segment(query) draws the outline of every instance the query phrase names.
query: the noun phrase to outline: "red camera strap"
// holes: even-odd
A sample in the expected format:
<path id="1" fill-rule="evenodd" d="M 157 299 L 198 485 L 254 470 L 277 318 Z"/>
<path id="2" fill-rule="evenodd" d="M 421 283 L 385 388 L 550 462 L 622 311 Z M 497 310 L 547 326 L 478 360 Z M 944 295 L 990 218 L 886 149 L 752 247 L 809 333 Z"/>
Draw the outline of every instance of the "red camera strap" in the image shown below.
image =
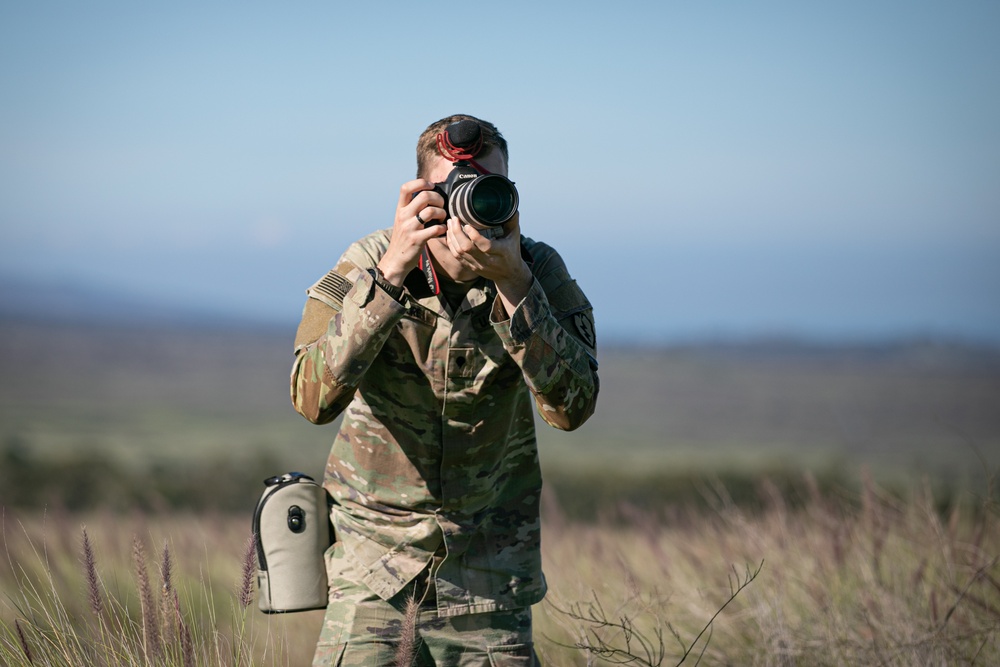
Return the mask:
<path id="1" fill-rule="evenodd" d="M 434 295 L 437 295 L 441 293 L 440 285 L 427 248 L 425 244 L 419 260 L 419 267 L 424 275 L 428 285 Z"/>

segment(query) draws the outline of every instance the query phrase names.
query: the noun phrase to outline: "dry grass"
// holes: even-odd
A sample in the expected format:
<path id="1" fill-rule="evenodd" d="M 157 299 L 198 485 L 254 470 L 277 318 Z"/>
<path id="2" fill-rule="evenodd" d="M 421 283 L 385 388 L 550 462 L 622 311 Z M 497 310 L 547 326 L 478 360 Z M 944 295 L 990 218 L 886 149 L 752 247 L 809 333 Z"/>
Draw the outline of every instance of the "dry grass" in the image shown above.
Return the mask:
<path id="1" fill-rule="evenodd" d="M 891 496 L 868 481 L 860 498 L 823 498 L 816 489 L 805 506 L 794 510 L 764 482 L 761 493 L 770 500 L 766 511 L 750 514 L 728 502 L 723 489 L 714 490 L 715 510 L 656 514 L 634 508 L 623 508 L 614 522 L 609 519 L 597 526 L 558 526 L 549 521 L 545 554 L 551 592 L 538 613 L 537 632 L 560 643 L 593 648 L 631 646 L 632 664 L 703 664 L 776 665 L 1000 665 L 1000 539 L 996 507 L 970 505 L 941 516 L 927 490 L 916 489 L 905 500 Z M 570 663 L 566 651 L 541 642 L 549 664 L 589 664 L 586 649 Z M 699 634 L 735 590 L 752 579 L 699 639 Z M 606 625 L 582 618 L 596 611 L 618 625 Z M 655 650 L 661 635 L 666 639 L 662 654 Z M 758 576 L 750 576 L 763 563 Z"/>
<path id="2" fill-rule="evenodd" d="M 242 517 L 173 515 L 152 517 L 105 514 L 86 516 L 27 514 L 15 517 L 5 512 L 0 567 L 0 665 L 304 665 L 311 659 L 322 614 L 313 612 L 286 617 L 261 615 L 253 602 L 254 556 L 249 520 Z"/>
<path id="3" fill-rule="evenodd" d="M 794 506 L 765 481 L 760 488 L 767 507 L 751 513 L 731 503 L 722 488 L 706 489 L 712 509 L 622 507 L 594 524 L 563 521 L 554 503 L 547 504 L 544 550 L 550 594 L 535 610 L 537 647 L 545 665 L 631 664 L 638 665 L 970 665 L 1000 664 L 1000 535 L 997 508 L 988 502 L 939 511 L 928 491 L 919 487 L 903 499 L 868 483 L 852 497 L 813 496 Z M 0 665 L 308 665 L 323 612 L 265 617 L 249 599 L 247 570 L 252 566 L 248 519 L 221 516 L 5 515 L 0 564 Z"/>

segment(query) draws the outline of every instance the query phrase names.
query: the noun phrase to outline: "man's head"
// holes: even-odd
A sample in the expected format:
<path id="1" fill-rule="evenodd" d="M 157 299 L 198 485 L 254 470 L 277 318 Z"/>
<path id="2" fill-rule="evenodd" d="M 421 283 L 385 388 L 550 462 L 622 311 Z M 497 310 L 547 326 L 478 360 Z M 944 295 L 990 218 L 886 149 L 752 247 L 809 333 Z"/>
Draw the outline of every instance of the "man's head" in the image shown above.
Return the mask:
<path id="1" fill-rule="evenodd" d="M 463 120 L 471 120 L 479 124 L 483 139 L 483 147 L 477 158 L 479 162 L 481 158 L 494 157 L 494 151 L 499 151 L 503 158 L 504 172 L 508 163 L 508 153 L 507 142 L 493 124 L 468 115 L 459 114 L 444 118 L 430 125 L 420 136 L 417 146 L 417 177 L 434 180 L 431 176 L 435 166 L 441 156 L 438 150 L 437 135 L 443 132 L 452 123 Z"/>

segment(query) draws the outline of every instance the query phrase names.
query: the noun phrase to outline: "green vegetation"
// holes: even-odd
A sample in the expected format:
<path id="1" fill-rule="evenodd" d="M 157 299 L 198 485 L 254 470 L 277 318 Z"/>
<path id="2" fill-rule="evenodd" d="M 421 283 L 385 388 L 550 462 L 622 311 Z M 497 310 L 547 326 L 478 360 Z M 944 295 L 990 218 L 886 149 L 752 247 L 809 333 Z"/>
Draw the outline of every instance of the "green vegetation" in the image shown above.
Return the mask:
<path id="1" fill-rule="evenodd" d="M 1000 462 L 1000 351 L 926 343 L 852 348 L 787 345 L 703 346 L 601 350 L 602 395 L 595 418 L 576 433 L 538 430 L 545 480 L 543 550 L 551 593 L 536 609 L 538 649 L 546 665 L 635 664 L 855 665 L 996 664 L 1000 661 L 1000 542 L 997 473 Z M 0 568 L 0 665 L 308 665 L 322 616 L 318 611 L 271 618 L 246 605 L 245 552 L 252 510 L 266 476 L 293 469 L 320 476 L 334 428 L 312 426 L 293 413 L 287 395 L 291 332 L 119 329 L 0 321 L 0 495 L 3 541 Z"/>
<path id="2" fill-rule="evenodd" d="M 903 485 L 927 475 L 939 493 L 982 487 L 985 475 L 1000 466 L 1000 350 L 926 343 L 851 348 L 773 344 L 601 349 L 601 396 L 595 416 L 573 434 L 538 428 L 542 463 L 547 483 L 558 491 L 571 515 L 590 515 L 616 497 L 657 504 L 695 497 L 706 480 L 722 478 L 739 498 L 765 475 L 785 487 L 809 469 L 825 488 L 843 485 L 867 467 L 881 484 Z M 334 428 L 312 426 L 293 412 L 288 397 L 292 331 L 109 328 L 0 321 L 0 504 L 31 508 L 51 507 L 240 508 L 254 502 L 262 479 L 285 469 L 321 475 Z"/>
<path id="3" fill-rule="evenodd" d="M 995 502 L 959 503 L 942 515 L 928 487 L 914 486 L 903 495 L 892 494 L 867 479 L 856 494 L 825 495 L 807 476 L 802 483 L 808 495 L 793 505 L 773 484 L 761 483 L 755 511 L 735 505 L 722 485 L 709 489 L 701 506 L 678 504 L 654 511 L 625 503 L 596 521 L 569 520 L 551 494 L 547 499 L 543 555 L 550 588 L 548 598 L 535 608 L 537 648 L 545 666 L 608 664 L 661 665 L 704 664 L 852 666 L 857 665 L 992 665 L 1000 661 L 1000 513 Z M 0 665 L 308 665 L 323 612 L 265 616 L 254 609 L 247 572 L 253 565 L 245 517 L 207 513 L 158 515 L 4 512 L 0 569 Z"/>

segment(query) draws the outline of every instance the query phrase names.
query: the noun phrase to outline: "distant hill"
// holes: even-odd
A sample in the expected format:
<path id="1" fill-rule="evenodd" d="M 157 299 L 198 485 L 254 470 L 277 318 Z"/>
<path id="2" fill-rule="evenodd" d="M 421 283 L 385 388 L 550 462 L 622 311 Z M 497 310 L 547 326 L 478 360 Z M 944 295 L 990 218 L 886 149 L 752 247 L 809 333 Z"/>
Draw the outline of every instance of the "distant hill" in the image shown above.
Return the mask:
<path id="1" fill-rule="evenodd" d="M 737 474 L 749 479 L 761 472 L 793 475 L 802 469 L 851 475 L 863 466 L 890 475 L 932 473 L 979 491 L 1000 464 L 1000 348 L 950 341 L 913 339 L 849 344 L 783 339 L 705 342 L 676 345 L 599 345 L 601 395 L 595 416 L 580 430 L 568 434 L 541 425 L 537 433 L 547 482 L 579 506 L 592 502 L 599 487 L 610 493 L 634 488 L 664 494 L 666 476 L 682 480 L 701 474 Z M 334 429 L 311 425 L 292 411 L 288 387 L 295 324 L 262 323 L 75 285 L 29 285 L 0 280 L 0 489 L 24 477 L 29 465 L 45 481 L 58 464 L 75 481 L 82 461 L 94 468 L 94 489 L 104 488 L 106 469 L 136 471 L 138 483 L 181 480 L 204 486 L 212 473 L 255 497 L 260 480 L 282 469 L 321 474 Z M 53 487 L 20 484 L 44 501 Z M 235 506 L 254 501 L 235 493 Z M 160 492 L 171 497 L 173 487 L 164 482 Z"/>
<path id="2" fill-rule="evenodd" d="M 119 287 L 77 282 L 67 278 L 40 280 L 0 273 L 0 321 L 38 321 L 107 326 L 148 325 L 222 329 L 247 327 L 285 330 L 296 327 L 297 321 L 285 321 L 280 317 L 252 316 L 232 310 L 228 311 L 161 297 L 142 295 L 141 285 Z M 996 363 L 1000 356 L 1000 343 L 941 337 L 907 336 L 879 339 L 823 340 L 806 338 L 754 336 L 748 337 L 707 336 L 660 342 L 637 342 L 622 338 L 606 337 L 600 340 L 602 350 L 643 349 L 647 350 L 670 349 L 709 357 L 769 361 L 816 359 L 842 359 L 848 356 L 858 361 L 873 361 L 906 358 L 919 360 L 944 359 L 949 363 L 963 360 L 973 363 Z"/>

